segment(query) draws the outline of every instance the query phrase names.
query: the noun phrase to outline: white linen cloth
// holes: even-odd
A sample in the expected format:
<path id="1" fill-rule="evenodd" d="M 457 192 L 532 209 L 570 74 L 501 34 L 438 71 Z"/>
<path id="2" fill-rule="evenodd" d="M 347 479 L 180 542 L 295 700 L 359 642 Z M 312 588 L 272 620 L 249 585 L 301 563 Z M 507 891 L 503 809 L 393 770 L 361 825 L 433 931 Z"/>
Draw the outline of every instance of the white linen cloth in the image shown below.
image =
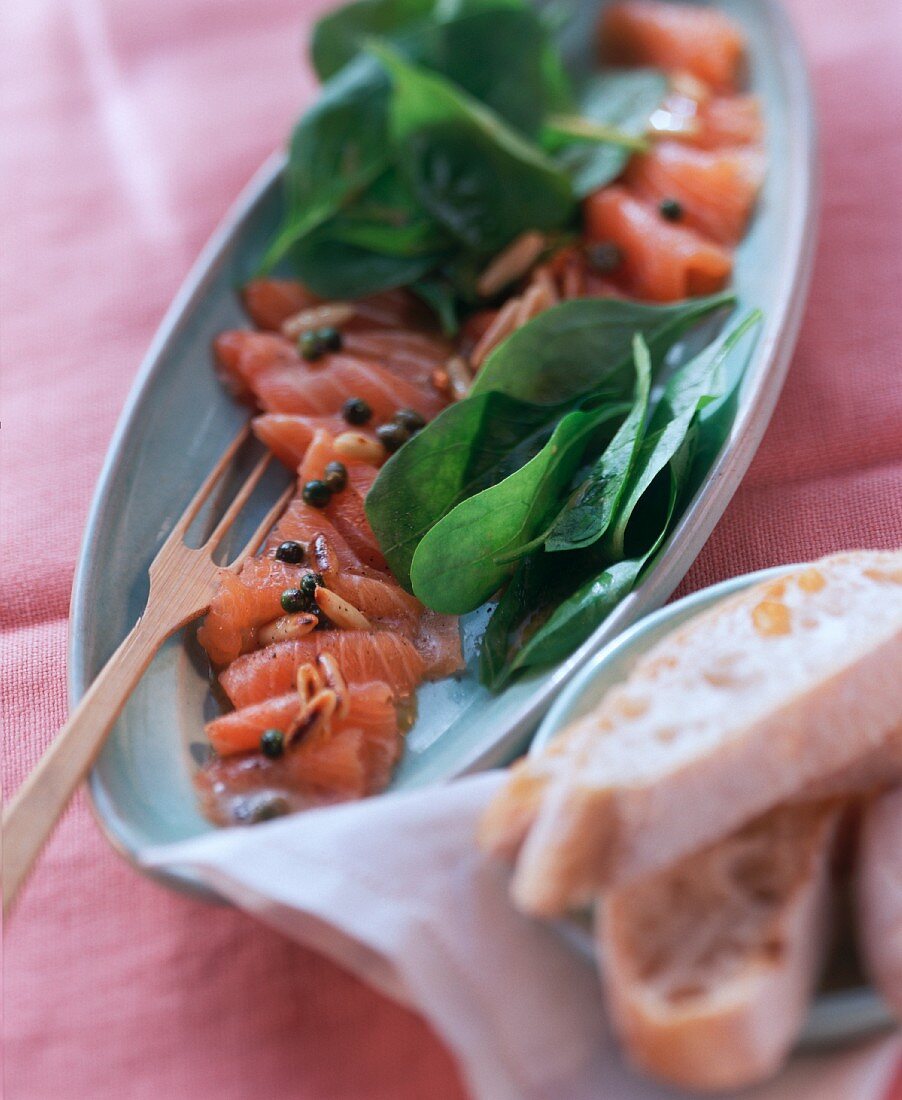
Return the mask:
<path id="1" fill-rule="evenodd" d="M 662 1100 L 680 1095 L 641 1078 L 623 1063 L 605 1020 L 599 984 L 593 964 L 551 926 L 523 917 L 508 902 L 506 869 L 478 852 L 473 836 L 479 816 L 502 776 L 493 772 L 449 784 L 296 815 L 249 828 L 228 829 L 145 854 L 146 865 L 190 869 L 223 896 L 285 934 L 328 955 L 383 992 L 422 1013 L 451 1049 L 476 1100 Z M 749 1100 L 883 1100 L 902 1048 L 896 1035 L 822 1057 L 798 1057 L 776 1081 L 742 1094 Z"/>

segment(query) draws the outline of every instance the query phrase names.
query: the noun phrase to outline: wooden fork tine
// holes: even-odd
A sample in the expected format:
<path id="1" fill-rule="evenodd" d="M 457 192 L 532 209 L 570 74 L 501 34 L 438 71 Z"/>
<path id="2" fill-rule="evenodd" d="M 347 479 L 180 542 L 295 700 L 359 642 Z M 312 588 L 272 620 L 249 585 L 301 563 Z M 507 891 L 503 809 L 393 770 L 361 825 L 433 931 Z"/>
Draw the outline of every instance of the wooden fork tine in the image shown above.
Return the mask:
<path id="1" fill-rule="evenodd" d="M 259 525 L 246 544 L 235 557 L 229 568 L 234 569 L 240 568 L 244 559 L 256 551 L 279 517 L 291 499 L 296 488 L 292 485 L 286 489 L 273 506 L 266 514 Z"/>
<path id="2" fill-rule="evenodd" d="M 183 536 L 216 485 L 240 448 L 249 437 L 250 431 L 249 425 L 245 424 L 223 453 L 209 474 L 198 489 L 183 513 L 174 525 L 166 543 Z"/>
<path id="3" fill-rule="evenodd" d="M 271 462 L 272 454 L 268 452 L 262 456 L 231 501 L 228 507 L 203 545 L 205 549 L 213 550 L 230 527 L 247 502 Z"/>

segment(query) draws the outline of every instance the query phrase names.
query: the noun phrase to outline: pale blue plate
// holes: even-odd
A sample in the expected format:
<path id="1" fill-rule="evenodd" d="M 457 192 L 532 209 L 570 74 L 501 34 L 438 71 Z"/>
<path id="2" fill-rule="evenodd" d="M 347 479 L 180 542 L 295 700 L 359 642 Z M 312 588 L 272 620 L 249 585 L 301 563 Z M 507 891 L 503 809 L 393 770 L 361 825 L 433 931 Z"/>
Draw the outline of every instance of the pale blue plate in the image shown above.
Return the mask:
<path id="1" fill-rule="evenodd" d="M 762 307 L 766 320 L 745 378 L 735 428 L 715 467 L 644 582 L 570 659 L 551 671 L 526 677 L 495 698 L 476 683 L 472 655 L 485 618 L 478 613 L 464 623 L 469 667 L 462 679 L 426 686 L 419 695 L 419 714 L 394 786 L 415 787 L 505 762 L 524 749 L 536 724 L 569 679 L 606 643 L 668 597 L 709 535 L 748 466 L 774 407 L 796 338 L 808 282 L 814 237 L 814 136 L 810 96 L 802 59 L 790 27 L 776 3 L 733 1 L 720 5 L 744 25 L 750 40 L 753 90 L 762 97 L 767 125 L 769 174 L 755 222 L 738 255 L 736 286 L 745 308 Z M 70 646 L 70 700 L 75 703 L 142 610 L 147 590 L 147 567 L 173 523 L 245 415 L 216 382 L 209 345 L 220 329 L 246 324 L 234 292 L 256 263 L 279 218 L 281 158 L 263 167 L 202 254 L 156 336 L 117 429 L 92 506 L 73 594 Z M 193 837 L 211 828 L 198 813 L 191 782 L 205 721 L 215 713 L 205 666 L 190 630 L 164 647 L 129 701 L 92 774 L 90 788 L 98 819 L 113 844 L 132 862 L 145 849 Z M 598 5 L 585 1 L 571 36 L 575 49 L 587 48 Z M 288 476 L 275 473 L 248 512 L 252 524 Z M 198 886 L 178 874 L 161 873 L 171 884 Z"/>
<path id="2" fill-rule="evenodd" d="M 549 710 L 531 743 L 530 753 L 540 752 L 565 727 L 592 711 L 612 687 L 626 679 L 641 656 L 673 630 L 726 597 L 762 580 L 781 575 L 790 567 L 783 566 L 734 578 L 692 594 L 649 615 L 623 633 L 588 662 L 570 682 Z M 894 1025 L 894 1018 L 884 1001 L 867 985 L 821 993 L 814 1004 L 802 1038 L 804 1047 L 828 1047 L 840 1042 L 852 1042 Z M 567 921 L 558 925 L 566 938 L 586 954 L 593 954 L 591 933 L 584 924 Z"/>

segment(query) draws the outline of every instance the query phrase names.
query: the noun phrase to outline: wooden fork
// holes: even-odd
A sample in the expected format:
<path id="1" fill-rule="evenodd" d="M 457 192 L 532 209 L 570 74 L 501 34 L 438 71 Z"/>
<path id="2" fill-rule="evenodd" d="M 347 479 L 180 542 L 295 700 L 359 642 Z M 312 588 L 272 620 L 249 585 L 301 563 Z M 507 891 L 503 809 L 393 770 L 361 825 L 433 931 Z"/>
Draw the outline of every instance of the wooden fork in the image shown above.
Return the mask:
<path id="1" fill-rule="evenodd" d="M 150 588 L 144 613 L 104 666 L 47 751 L 6 808 L 2 815 L 3 877 L 3 911 L 5 915 L 41 849 L 78 785 L 86 776 L 132 690 L 165 640 L 209 609 L 220 569 L 211 556 L 241 511 L 265 471 L 272 456 L 264 456 L 243 483 L 206 542 L 197 549 L 186 546 L 183 540 L 187 529 L 249 434 L 246 425 L 227 449 L 174 526 L 149 568 Z M 290 487 L 269 511 L 245 547 L 226 568 L 236 570 L 246 556 L 256 550 L 291 497 Z"/>

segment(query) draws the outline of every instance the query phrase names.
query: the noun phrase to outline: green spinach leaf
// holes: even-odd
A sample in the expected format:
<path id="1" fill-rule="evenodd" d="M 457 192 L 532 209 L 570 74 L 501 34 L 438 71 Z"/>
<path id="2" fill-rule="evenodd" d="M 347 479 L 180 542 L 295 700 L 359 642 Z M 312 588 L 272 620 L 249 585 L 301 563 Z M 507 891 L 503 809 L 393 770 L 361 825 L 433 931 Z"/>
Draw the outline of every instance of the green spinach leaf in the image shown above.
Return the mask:
<path id="1" fill-rule="evenodd" d="M 416 547 L 424 535 L 460 502 L 503 479 L 528 462 L 544 445 L 567 407 L 532 404 L 503 394 L 489 393 L 451 405 L 391 457 L 382 469 L 366 499 L 366 514 L 392 571 L 401 584 L 410 589 L 410 566 Z"/>
<path id="2" fill-rule="evenodd" d="M 366 41 L 371 38 L 395 37 L 401 32 L 415 27 L 432 15 L 436 6 L 435 0 L 358 0 L 329 12 L 318 21 L 314 28 L 310 45 L 310 54 L 316 73 L 325 82 L 361 52 Z"/>
<path id="3" fill-rule="evenodd" d="M 598 459 L 587 477 L 577 489 L 555 521 L 545 539 L 545 548 L 550 551 L 562 551 L 585 547 L 597 541 L 608 528 L 625 488 L 639 449 L 647 416 L 651 379 L 651 362 L 647 347 L 638 334 L 634 339 L 634 358 L 636 378 L 632 408 L 609 445 Z"/>
<path id="4" fill-rule="evenodd" d="M 292 136 L 284 181 L 286 214 L 280 231 L 268 250 L 262 264 L 264 270 L 272 267 L 289 253 L 293 246 L 326 222 L 351 198 L 364 191 L 388 168 L 391 157 L 388 130 L 388 108 L 391 86 L 386 73 L 373 58 L 361 55 L 323 87 L 320 97 L 298 123 Z"/>
<path id="5" fill-rule="evenodd" d="M 508 556 L 542 529 L 558 505 L 592 438 L 597 436 L 602 425 L 625 414 L 627 405 L 604 403 L 595 408 L 570 412 L 560 420 L 548 442 L 536 456 L 508 477 L 457 505 L 426 534 L 414 552 L 410 575 L 414 594 L 431 608 L 444 613 L 463 614 L 481 605 L 513 571 L 514 566 L 498 560 L 500 555 Z"/>
<path id="6" fill-rule="evenodd" d="M 372 46 L 373 53 L 382 61 L 394 82 L 390 108 L 390 132 L 397 156 L 420 204 L 464 246 L 478 253 L 492 254 L 526 229 L 550 230 L 566 224 L 576 208 L 568 178 L 534 145 L 524 139 L 491 110 L 438 74 L 409 63 L 385 44 Z"/>
<path id="7" fill-rule="evenodd" d="M 560 403 L 605 386 L 628 397 L 632 383 L 632 344 L 637 332 L 647 344 L 654 370 L 677 339 L 699 320 L 736 302 L 731 291 L 712 296 L 658 306 L 611 299 L 583 299 L 564 302 L 546 311 L 514 333 L 490 354 L 478 375 L 471 391 L 473 395 L 493 390 L 536 403 Z"/>
<path id="8" fill-rule="evenodd" d="M 682 445 L 699 411 L 722 394 L 724 364 L 748 331 L 760 322 L 761 314 L 756 311 L 678 370 L 668 383 L 653 413 L 627 488 L 608 536 L 610 555 L 615 559 L 623 556 L 627 528 L 637 504 L 656 477 L 674 457 Z"/>
<path id="9" fill-rule="evenodd" d="M 543 143 L 555 160 L 570 176 L 575 193 L 581 198 L 611 182 L 623 171 L 630 153 L 636 149 L 635 142 L 646 134 L 650 117 L 663 100 L 667 89 L 667 77 L 657 69 L 631 69 L 626 71 L 598 73 L 590 77 L 578 94 L 578 117 L 550 118 L 546 124 Z M 593 124 L 599 128 L 593 135 Z"/>

